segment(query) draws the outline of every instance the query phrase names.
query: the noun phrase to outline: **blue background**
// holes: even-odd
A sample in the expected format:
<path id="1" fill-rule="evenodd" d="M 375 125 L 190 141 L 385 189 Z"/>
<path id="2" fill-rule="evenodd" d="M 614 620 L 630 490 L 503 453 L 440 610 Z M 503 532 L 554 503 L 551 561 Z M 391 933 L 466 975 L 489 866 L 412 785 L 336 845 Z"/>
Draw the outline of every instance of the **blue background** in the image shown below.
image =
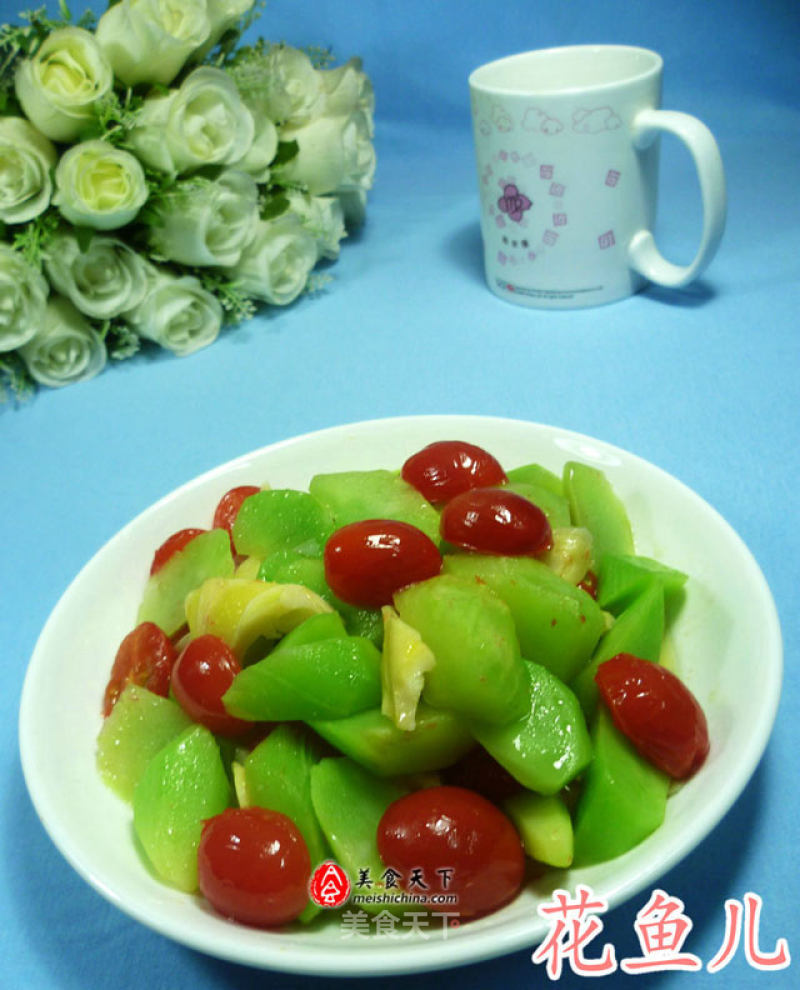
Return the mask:
<path id="1" fill-rule="evenodd" d="M 783 627 L 786 660 L 783 696 L 772 741 L 754 778 L 727 817 L 689 858 L 663 878 L 662 888 L 683 900 L 695 926 L 685 947 L 708 962 L 723 941 L 725 900 L 753 892 L 762 895 L 761 946 L 768 951 L 782 935 L 799 954 L 796 896 L 798 705 L 798 558 L 800 214 L 800 109 L 798 105 L 800 6 L 793 0 L 571 0 L 483 2 L 479 0 L 272 0 L 255 30 L 274 41 L 329 46 L 340 61 L 361 53 L 376 88 L 378 170 L 365 229 L 346 242 L 327 290 L 285 309 L 266 312 L 189 359 L 146 353 L 82 385 L 40 393 L 26 404 L 0 406 L 2 491 L 0 744 L 5 755 L 0 828 L 0 984 L 15 988 L 233 988 L 346 984 L 258 973 L 196 954 L 132 922 L 100 898 L 63 861 L 42 830 L 25 792 L 16 743 L 18 701 L 27 661 L 45 619 L 77 570 L 126 522 L 171 489 L 223 461 L 260 446 L 317 428 L 370 418 L 419 413 L 493 414 L 548 423 L 594 435 L 650 460 L 688 484 L 723 514 L 749 545 L 773 590 Z M 707 123 L 719 141 L 728 178 L 729 221 L 719 254 L 700 283 L 680 292 L 653 290 L 603 309 L 550 313 L 514 307 L 491 296 L 483 281 L 466 78 L 483 61 L 528 48 L 586 42 L 619 42 L 654 48 L 665 56 L 664 107 L 693 113 Z M 671 260 L 688 262 L 698 239 L 699 195 L 689 154 L 669 139 L 663 145 L 658 241 Z M 420 990 L 454 977 L 464 989 L 545 984 L 547 975 L 522 952 L 456 972 L 406 977 Z M 798 962 L 782 973 L 761 973 L 747 965 L 742 948 L 724 972 L 611 978 L 660 987 L 792 987 Z M 606 916 L 604 936 L 622 956 L 639 954 L 632 921 L 643 903 L 635 899 Z M 2 21 L 14 18 L 17 6 L 2 3 Z M 586 979 L 565 973 L 564 986 L 582 986 Z"/>

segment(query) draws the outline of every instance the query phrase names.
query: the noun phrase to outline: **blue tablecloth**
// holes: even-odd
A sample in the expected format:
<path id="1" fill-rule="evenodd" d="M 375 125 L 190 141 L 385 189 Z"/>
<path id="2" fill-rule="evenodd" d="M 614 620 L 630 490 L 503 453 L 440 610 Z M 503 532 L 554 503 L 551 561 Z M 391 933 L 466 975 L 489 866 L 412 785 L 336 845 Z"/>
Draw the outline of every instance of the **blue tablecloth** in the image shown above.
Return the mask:
<path id="1" fill-rule="evenodd" d="M 772 588 L 782 623 L 786 665 L 781 705 L 770 745 L 748 788 L 714 832 L 662 881 L 663 889 L 682 899 L 695 926 L 685 947 L 707 962 L 720 946 L 725 928 L 725 902 L 752 892 L 762 897 L 761 946 L 768 951 L 782 935 L 800 953 L 794 887 L 798 830 L 798 611 L 800 432 L 800 202 L 799 9 L 794 0 L 705 1 L 503 3 L 409 0 L 405 3 L 272 0 L 253 32 L 299 45 L 330 45 L 340 61 L 360 53 L 376 87 L 378 170 L 365 228 L 347 241 L 326 289 L 283 310 L 266 311 L 187 360 L 145 353 L 80 386 L 40 391 L 30 402 L 0 406 L 3 520 L 0 574 L 4 689 L 0 698 L 5 781 L 0 828 L 0 984 L 10 988 L 191 988 L 309 985 L 306 979 L 256 972 L 189 951 L 134 923 L 90 889 L 62 859 L 41 828 L 25 790 L 16 743 L 18 699 L 28 659 L 47 616 L 78 569 L 127 521 L 179 484 L 240 453 L 317 428 L 371 418 L 431 412 L 489 414 L 553 424 L 598 437 L 636 453 L 678 477 L 719 510 L 748 544 Z M 691 112 L 707 122 L 719 141 L 729 184 L 729 223 L 719 254 L 700 283 L 681 291 L 650 290 L 613 306 L 574 312 L 541 312 L 508 305 L 489 293 L 483 279 L 466 77 L 480 62 L 530 47 L 610 41 L 654 47 L 665 56 L 664 107 Z M 697 182 L 687 153 L 668 139 L 663 146 L 658 236 L 665 253 L 677 261 L 691 257 L 699 230 Z M 454 979 L 465 989 L 543 984 L 547 975 L 523 952 L 453 972 L 404 978 L 420 990 Z M 740 950 L 723 973 L 667 973 L 649 979 L 663 987 L 792 987 L 795 969 L 758 973 Z M 638 954 L 633 922 L 645 898 L 623 904 L 603 920 L 619 956 Z M 585 978 L 566 972 L 561 983 L 577 987 Z M 16 12 L 4 0 L 3 21 Z"/>

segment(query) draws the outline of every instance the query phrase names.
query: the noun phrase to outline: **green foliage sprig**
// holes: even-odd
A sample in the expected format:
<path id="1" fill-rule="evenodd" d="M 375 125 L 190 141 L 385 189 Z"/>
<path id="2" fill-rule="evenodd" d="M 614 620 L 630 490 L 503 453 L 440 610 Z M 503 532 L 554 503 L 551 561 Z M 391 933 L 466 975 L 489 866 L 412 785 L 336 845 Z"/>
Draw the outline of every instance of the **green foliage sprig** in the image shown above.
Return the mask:
<path id="1" fill-rule="evenodd" d="M 29 399 L 35 391 L 35 383 L 28 372 L 24 363 L 15 352 L 0 354 L 0 403 L 5 403 L 12 398 L 19 402 Z"/>

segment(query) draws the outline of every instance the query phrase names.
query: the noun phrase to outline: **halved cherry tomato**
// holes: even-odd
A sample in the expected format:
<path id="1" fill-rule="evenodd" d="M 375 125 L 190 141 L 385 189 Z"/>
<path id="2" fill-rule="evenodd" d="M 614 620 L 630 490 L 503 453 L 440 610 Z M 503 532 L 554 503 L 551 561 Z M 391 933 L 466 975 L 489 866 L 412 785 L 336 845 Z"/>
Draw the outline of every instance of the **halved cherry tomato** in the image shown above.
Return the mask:
<path id="1" fill-rule="evenodd" d="M 442 910 L 456 911 L 464 918 L 487 914 L 511 900 L 520 891 L 525 871 L 525 858 L 521 840 L 512 823 L 502 811 L 482 796 L 464 788 L 444 785 L 426 788 L 401 797 L 389 806 L 380 821 L 377 833 L 378 850 L 385 865 L 408 877 L 415 869 L 433 893 L 445 889 L 458 897 L 457 905 L 449 905 Z"/>
<path id="2" fill-rule="evenodd" d="M 198 849 L 198 878 L 200 890 L 213 907 L 225 916 L 242 923 L 260 927 L 280 926 L 294 920 L 303 910 L 308 900 L 308 886 L 311 870 L 310 856 L 305 842 L 295 823 L 284 814 L 256 806 L 228 809 L 204 822 Z"/>
<path id="3" fill-rule="evenodd" d="M 241 669 L 238 659 L 228 645 L 218 637 L 211 634 L 205 634 L 189 642 L 179 656 L 173 668 L 171 683 L 173 694 L 182 707 L 193 720 L 204 725 L 213 732 L 229 736 L 240 735 L 253 728 L 253 723 L 239 719 L 229 714 L 224 707 L 223 696 Z"/>
<path id="4" fill-rule="evenodd" d="M 172 669 L 178 654 L 171 640 L 158 626 L 151 622 L 145 622 L 140 624 L 124 637 L 118 649 L 104 696 L 104 716 L 109 715 L 121 692 L 128 683 L 134 683 L 164 697 L 168 694 Z"/>
<path id="5" fill-rule="evenodd" d="M 595 677 L 601 696 L 608 707 L 615 724 L 645 758 L 675 779 L 686 779 L 701 766 L 709 751 L 709 739 L 706 719 L 700 704 L 679 678 L 661 665 L 622 653 L 599 665 Z"/>
<path id="6" fill-rule="evenodd" d="M 507 482 L 507 477 L 502 467 L 494 456 L 479 446 L 461 441 L 439 441 L 426 446 L 406 460 L 401 470 L 401 476 L 428 500 L 435 504 L 445 503 L 458 494 L 472 488 L 499 485 Z"/>
<path id="7" fill-rule="evenodd" d="M 434 576 L 441 571 L 442 559 L 438 549 L 431 539 L 417 527 L 396 520 L 374 519 L 351 523 L 337 530 L 327 541 L 324 552 L 324 560 L 326 580 L 333 593 L 343 601 L 359 607 L 376 609 L 390 603 L 395 592 L 410 584 Z"/>
<path id="8" fill-rule="evenodd" d="M 242 504 L 247 498 L 261 491 L 260 487 L 249 485 L 233 487 L 223 495 L 216 508 L 213 519 L 213 528 L 223 528 L 227 530 L 231 539 L 231 550 L 235 555 L 235 546 L 233 542 L 232 529 Z"/>
<path id="9" fill-rule="evenodd" d="M 552 546 L 552 531 L 546 515 L 532 502 L 520 495 L 507 489 L 493 487 L 473 489 L 456 496 L 444 506 L 440 519 L 440 531 L 443 539 L 454 546 L 479 553 L 512 556 L 542 554 Z"/>
<path id="10" fill-rule="evenodd" d="M 150 571 L 151 576 L 159 571 L 173 555 L 182 549 L 197 536 L 207 531 L 200 528 L 186 528 L 176 532 L 166 539 L 156 551 L 153 558 Z"/>

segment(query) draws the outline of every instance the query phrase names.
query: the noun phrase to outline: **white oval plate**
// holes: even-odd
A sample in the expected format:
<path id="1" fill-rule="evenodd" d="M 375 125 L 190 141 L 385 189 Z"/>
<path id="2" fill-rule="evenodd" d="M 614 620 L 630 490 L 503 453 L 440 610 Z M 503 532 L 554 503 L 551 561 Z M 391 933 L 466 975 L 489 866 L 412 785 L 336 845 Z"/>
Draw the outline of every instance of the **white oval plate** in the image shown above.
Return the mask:
<path id="1" fill-rule="evenodd" d="M 668 474 L 633 455 L 595 439 L 553 427 L 506 419 L 466 416 L 420 416 L 366 422 L 324 430 L 264 448 L 230 462 L 182 486 L 133 520 L 100 550 L 68 587 L 39 637 L 26 677 L 19 716 L 23 772 L 36 810 L 56 846 L 77 871 L 106 898 L 140 922 L 181 943 L 217 957 L 264 968 L 318 975 L 396 974 L 462 965 L 536 945 L 548 931 L 536 908 L 556 887 L 572 891 L 584 883 L 612 907 L 650 886 L 697 845 L 714 827 L 746 786 L 767 743 L 776 712 L 782 673 L 782 643 L 775 605 L 761 571 L 741 539 L 706 502 Z M 688 572 L 687 598 L 673 631 L 678 668 L 708 713 L 711 754 L 699 773 L 670 798 L 664 826 L 634 850 L 606 864 L 551 874 L 495 915 L 444 933 L 439 923 L 416 933 L 355 936 L 331 916 L 318 928 L 283 933 L 254 930 L 225 921 L 210 911 L 201 899 L 172 890 L 155 880 L 138 856 L 132 838 L 130 809 L 104 786 L 95 770 L 95 740 L 101 724 L 101 697 L 118 643 L 132 626 L 154 549 L 173 531 L 186 526 L 207 526 L 218 497 L 232 486 L 251 482 L 304 489 L 317 471 L 395 467 L 420 447 L 437 439 L 463 439 L 488 447 L 507 468 L 535 460 L 559 472 L 566 459 L 579 459 L 602 467 L 628 508 L 639 551 Z M 753 677 L 753 657 L 758 657 L 758 677 Z"/>

